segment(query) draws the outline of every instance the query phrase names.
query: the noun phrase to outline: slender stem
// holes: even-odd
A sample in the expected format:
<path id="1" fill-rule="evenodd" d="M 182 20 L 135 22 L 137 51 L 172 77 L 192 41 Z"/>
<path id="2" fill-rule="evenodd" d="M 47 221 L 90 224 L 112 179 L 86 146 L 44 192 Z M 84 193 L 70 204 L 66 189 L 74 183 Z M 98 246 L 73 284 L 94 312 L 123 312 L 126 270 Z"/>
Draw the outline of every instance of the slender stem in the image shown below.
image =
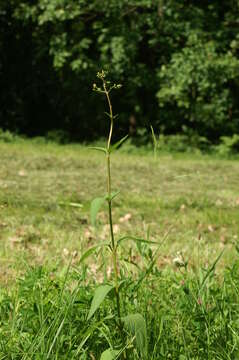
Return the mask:
<path id="1" fill-rule="evenodd" d="M 110 112 L 110 128 L 107 145 L 107 179 L 108 201 L 108 211 L 109 215 L 110 233 L 111 238 L 112 256 L 114 270 L 115 282 L 116 303 L 117 307 L 117 312 L 118 314 L 120 327 L 122 327 L 121 321 L 120 300 L 119 292 L 118 275 L 117 252 L 117 248 L 114 237 L 113 225 L 112 212 L 111 186 L 111 169 L 110 148 L 112 136 L 114 121 L 113 123 L 114 118 L 113 115 L 112 106 L 109 94 L 109 92 L 107 89 L 106 84 L 103 80 L 103 85 L 104 89 L 107 99 Z"/>
<path id="2" fill-rule="evenodd" d="M 111 242 L 112 249 L 116 248 L 115 247 L 115 244 L 113 226 L 112 212 L 111 199 L 111 166 L 110 155 L 111 154 L 107 153 L 107 183 L 108 201 L 109 219 L 110 228 Z"/>
<path id="3" fill-rule="evenodd" d="M 114 117 L 113 116 L 112 106 L 109 94 L 109 91 L 107 90 L 105 82 L 103 84 L 104 89 L 107 99 L 110 112 L 110 119 L 111 123 L 110 126 L 110 130 L 108 140 L 107 147 L 108 153 L 109 153 L 111 141 L 113 129 L 113 124 L 114 126 L 113 121 Z"/>

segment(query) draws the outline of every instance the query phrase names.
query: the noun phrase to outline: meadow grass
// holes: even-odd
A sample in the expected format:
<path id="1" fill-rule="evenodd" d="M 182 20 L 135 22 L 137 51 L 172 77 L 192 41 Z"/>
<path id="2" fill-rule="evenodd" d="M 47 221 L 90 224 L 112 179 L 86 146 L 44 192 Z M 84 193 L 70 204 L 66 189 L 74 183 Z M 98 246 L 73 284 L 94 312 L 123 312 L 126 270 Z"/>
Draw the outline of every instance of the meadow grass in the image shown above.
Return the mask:
<path id="1" fill-rule="evenodd" d="M 105 193 L 105 162 L 101 155 L 82 146 L 39 145 L 27 142 L 17 144 L 0 144 L 1 159 L 0 170 L 0 211 L 1 215 L 0 220 L 1 233 L 0 252 L 2 260 L 0 282 L 9 281 L 24 267 L 24 261 L 29 261 L 33 264 L 54 263 L 66 264 L 73 252 L 75 263 L 86 248 L 98 242 L 108 239 L 106 208 L 99 212 L 97 231 L 91 227 L 89 216 L 90 203 L 93 198 Z M 116 233 L 145 237 L 149 230 L 151 240 L 160 241 L 165 233 L 169 233 L 161 248 L 158 261 L 159 266 L 170 265 L 174 256 L 178 251 L 182 252 L 191 266 L 204 265 L 224 247 L 225 253 L 220 263 L 229 264 L 235 257 L 235 244 L 238 240 L 239 224 L 239 188 L 238 184 L 239 174 L 238 161 L 221 159 L 205 156 L 161 155 L 156 162 L 150 154 L 130 155 L 121 151 L 112 155 L 112 174 L 114 190 L 121 189 L 121 194 L 116 198 L 113 212 Z M 138 257 L 131 242 L 126 248 L 125 256 Z M 67 206 L 69 202 L 82 204 L 82 208 Z"/>
<path id="2" fill-rule="evenodd" d="M 123 313 L 138 312 L 144 315 L 147 323 L 148 359 L 238 359 L 239 354 L 238 319 L 239 268 L 237 247 L 239 232 L 238 226 L 239 212 L 239 161 L 199 155 L 159 154 L 155 160 L 150 151 L 128 154 L 125 147 L 112 155 L 112 182 L 116 190 L 121 189 L 121 194 L 115 199 L 113 211 L 115 234 L 143 237 L 161 244 L 156 262 L 147 278 L 144 273 L 152 257 L 153 248 L 128 241 L 119 254 L 122 264 L 123 289 L 122 306 Z M 97 228 L 92 228 L 89 215 L 91 199 L 105 193 L 105 162 L 101 154 L 79 145 L 36 144 L 30 141 L 9 144 L 1 143 L 0 186 L 0 225 L 1 229 L 0 254 L 1 258 L 0 273 L 0 359 L 100 359 L 100 354 L 109 347 L 119 349 L 119 335 L 114 319 L 110 298 L 105 300 L 98 312 L 87 322 L 87 318 L 93 294 L 92 285 L 111 279 L 112 265 L 108 252 L 101 249 L 84 263 L 80 263 L 81 256 L 89 247 L 109 239 L 106 208 L 99 212 Z M 128 345 L 128 359 L 142 359 L 130 339 Z M 178 257 L 184 261 L 187 266 L 176 267 Z M 69 203 L 80 204 L 81 207 L 69 206 Z M 222 257 L 215 262 L 224 249 Z"/>

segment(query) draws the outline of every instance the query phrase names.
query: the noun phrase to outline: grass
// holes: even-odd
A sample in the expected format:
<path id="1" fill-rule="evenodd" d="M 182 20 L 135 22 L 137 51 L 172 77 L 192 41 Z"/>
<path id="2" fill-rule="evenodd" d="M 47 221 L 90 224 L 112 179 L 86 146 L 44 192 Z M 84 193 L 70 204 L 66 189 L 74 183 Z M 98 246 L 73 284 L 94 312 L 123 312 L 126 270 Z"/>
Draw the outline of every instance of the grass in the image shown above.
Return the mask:
<path id="1" fill-rule="evenodd" d="M 121 276 L 123 280 L 123 311 L 141 313 L 146 317 L 149 359 L 196 359 L 238 359 L 239 354 L 238 319 L 239 266 L 236 246 L 238 242 L 239 194 L 238 182 L 239 174 L 238 161 L 198 155 L 159 154 L 155 160 L 151 153 L 127 154 L 127 146 L 112 156 L 112 182 L 116 188 L 112 190 L 123 189 L 114 202 L 113 214 L 116 236 L 127 234 L 146 238 L 159 243 L 168 234 L 161 245 L 159 255 L 149 277 L 143 280 L 144 271 L 150 261 L 152 248 L 127 241 L 120 255 L 122 263 Z M 100 354 L 109 347 L 118 349 L 119 341 L 117 328 L 112 320 L 114 314 L 108 298 L 91 320 L 86 320 L 93 294 L 92 284 L 109 281 L 112 271 L 112 265 L 108 253 L 101 249 L 83 264 L 79 263 L 82 253 L 91 246 L 108 239 L 107 211 L 100 210 L 97 229 L 91 228 L 89 214 L 91 199 L 105 192 L 105 161 L 101 154 L 78 145 L 37 144 L 28 140 L 20 143 L 0 144 L 1 159 L 0 170 L 0 257 L 0 359 L 100 359 Z M 134 341 L 129 335 L 128 359 L 141 359 L 140 355 L 133 345 Z M 186 268 L 176 268 L 173 260 L 180 255 L 188 264 Z M 70 202 L 83 204 L 81 208 L 67 206 Z M 223 249 L 223 255 L 214 268 L 213 263 Z M 136 286 L 141 277 L 142 287 Z"/>
<path id="2" fill-rule="evenodd" d="M 99 224 L 96 232 L 90 225 L 89 216 L 90 201 L 95 197 L 105 192 L 104 172 L 105 164 L 102 155 L 81 146 L 36 145 L 29 142 L 18 144 L 1 144 L 0 185 L 1 189 L 0 198 L 0 219 L 1 235 L 0 252 L 2 261 L 0 281 L 9 283 L 24 266 L 25 261 L 38 264 L 53 263 L 66 264 L 72 252 L 76 263 L 82 251 L 92 244 L 107 239 L 106 210 L 99 213 Z M 165 155 L 159 157 L 155 162 L 151 155 L 128 155 L 122 151 L 112 155 L 113 168 L 112 174 L 115 190 L 123 189 L 120 195 L 115 201 L 114 213 L 115 231 L 121 234 L 131 234 L 144 237 L 150 229 L 150 239 L 159 241 L 170 228 L 169 234 L 161 249 L 158 266 L 169 264 L 177 252 L 181 251 L 192 266 L 198 265 L 198 260 L 203 266 L 224 247 L 226 249 L 222 262 L 228 265 L 235 256 L 234 243 L 238 241 L 239 195 L 238 185 L 239 171 L 238 161 L 217 159 L 212 157 Z M 83 204 L 83 208 L 75 208 L 62 204 L 71 202 Z M 130 256 L 135 257 L 134 249 L 129 248 Z"/>

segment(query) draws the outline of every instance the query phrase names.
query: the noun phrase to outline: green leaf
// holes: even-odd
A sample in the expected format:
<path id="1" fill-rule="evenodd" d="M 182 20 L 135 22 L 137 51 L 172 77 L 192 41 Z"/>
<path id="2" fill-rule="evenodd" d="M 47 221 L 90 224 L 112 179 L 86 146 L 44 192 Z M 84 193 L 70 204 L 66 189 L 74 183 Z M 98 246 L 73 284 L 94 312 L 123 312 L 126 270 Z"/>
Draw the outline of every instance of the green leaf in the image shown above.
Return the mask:
<path id="1" fill-rule="evenodd" d="M 117 142 L 111 146 L 110 150 L 111 152 L 119 148 L 120 146 L 121 145 L 126 141 L 129 136 L 130 135 L 127 135 L 121 139 Z"/>
<path id="2" fill-rule="evenodd" d="M 122 320 L 126 329 L 131 335 L 135 337 L 136 341 L 136 346 L 141 355 L 144 359 L 147 359 L 147 337 L 146 324 L 144 319 L 142 315 L 137 313 L 138 314 L 131 314 L 127 316 L 122 318 Z"/>
<path id="3" fill-rule="evenodd" d="M 105 200 L 105 197 L 97 197 L 99 198 L 95 198 L 91 203 L 90 214 L 91 222 L 92 226 L 96 226 L 96 221 L 97 215 Z"/>
<path id="4" fill-rule="evenodd" d="M 140 238 L 139 238 L 132 236 L 125 236 L 123 237 L 122 237 L 117 241 L 118 245 L 125 240 L 132 240 L 136 242 L 137 244 L 137 242 L 141 243 L 145 243 L 149 245 L 159 245 L 159 243 L 157 242 L 152 241 Z"/>
<path id="5" fill-rule="evenodd" d="M 105 153 L 106 155 L 107 153 L 107 149 L 102 147 L 87 147 L 90 149 L 100 151 Z"/>
<path id="6" fill-rule="evenodd" d="M 202 290 L 206 282 L 206 281 L 210 275 L 215 269 L 216 266 L 218 262 L 222 256 L 224 252 L 224 249 L 223 249 L 218 256 L 211 266 L 206 273 L 204 277 L 200 286 L 199 293 Z"/>
<path id="7" fill-rule="evenodd" d="M 152 135 L 153 141 L 155 148 L 157 145 L 157 141 L 154 130 L 151 124 L 150 126 Z"/>
<path id="8" fill-rule="evenodd" d="M 77 203 L 71 202 L 70 201 L 69 206 L 74 207 L 81 208 L 84 206 L 80 203 Z"/>
<path id="9" fill-rule="evenodd" d="M 114 360 L 119 353 L 119 351 L 111 349 L 110 347 L 109 349 L 105 350 L 101 355 L 100 360 Z"/>
<path id="10" fill-rule="evenodd" d="M 121 191 L 111 192 L 110 198 L 107 194 L 103 197 L 99 197 L 94 199 L 93 200 L 91 203 L 90 215 L 91 221 L 92 226 L 96 226 L 96 221 L 97 215 L 105 200 L 110 201 L 108 200 L 112 201 L 120 192 Z"/>
<path id="11" fill-rule="evenodd" d="M 84 206 L 80 203 L 68 202 L 59 202 L 59 205 L 64 206 L 69 206 L 74 207 L 81 208 Z"/>
<path id="12" fill-rule="evenodd" d="M 84 261 L 100 247 L 107 246 L 108 246 L 108 243 L 102 243 L 98 244 L 94 246 L 93 246 L 87 250 L 85 252 L 81 257 L 79 263 L 82 263 Z"/>
<path id="13" fill-rule="evenodd" d="M 104 113 L 111 119 L 111 115 L 107 112 Z"/>
<path id="14" fill-rule="evenodd" d="M 121 191 L 114 191 L 116 192 L 112 192 L 110 196 L 110 198 L 107 194 L 105 197 L 106 200 L 108 200 L 112 201 L 120 192 Z"/>
<path id="15" fill-rule="evenodd" d="M 107 295 L 113 288 L 113 286 L 109 285 L 103 285 L 99 287 L 98 287 L 95 292 L 91 305 L 89 313 L 87 319 L 88 320 L 92 317 L 101 304 L 104 300 Z"/>

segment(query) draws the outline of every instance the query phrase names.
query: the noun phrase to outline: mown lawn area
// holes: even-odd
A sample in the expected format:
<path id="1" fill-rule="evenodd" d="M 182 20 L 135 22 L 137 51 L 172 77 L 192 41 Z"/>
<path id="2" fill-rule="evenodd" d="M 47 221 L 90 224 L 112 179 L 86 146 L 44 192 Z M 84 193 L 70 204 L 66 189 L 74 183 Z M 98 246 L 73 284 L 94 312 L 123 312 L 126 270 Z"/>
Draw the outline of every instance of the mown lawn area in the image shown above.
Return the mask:
<path id="1" fill-rule="evenodd" d="M 89 246 L 108 239 L 107 214 L 106 208 L 101 210 L 98 217 L 98 225 L 96 229 L 92 228 L 90 222 L 90 203 L 93 198 L 106 193 L 105 162 L 103 154 L 79 145 L 34 144 L 28 140 L 13 144 L 0 143 L 1 158 L 0 167 L 0 253 L 1 259 L 0 270 L 0 283 L 10 285 L 28 264 L 58 264 L 60 269 L 66 265 L 72 255 L 75 266 L 83 251 Z M 141 151 L 130 154 L 123 150 L 112 155 L 113 188 L 120 191 L 120 195 L 115 199 L 113 212 L 116 236 L 128 234 L 151 239 L 160 243 L 167 232 L 167 238 L 162 242 L 158 263 L 159 267 L 172 266 L 172 260 L 180 251 L 190 267 L 206 266 L 218 255 L 221 250 L 225 250 L 220 266 L 231 263 L 236 256 L 235 245 L 238 241 L 239 229 L 239 160 L 228 160 L 199 155 L 172 155 L 162 154 L 155 160 L 150 152 L 146 153 Z M 129 262 L 137 262 L 138 253 L 132 243 L 125 245 L 125 253 L 121 255 Z M 67 205 L 72 202 L 82 204 L 80 208 Z"/>

